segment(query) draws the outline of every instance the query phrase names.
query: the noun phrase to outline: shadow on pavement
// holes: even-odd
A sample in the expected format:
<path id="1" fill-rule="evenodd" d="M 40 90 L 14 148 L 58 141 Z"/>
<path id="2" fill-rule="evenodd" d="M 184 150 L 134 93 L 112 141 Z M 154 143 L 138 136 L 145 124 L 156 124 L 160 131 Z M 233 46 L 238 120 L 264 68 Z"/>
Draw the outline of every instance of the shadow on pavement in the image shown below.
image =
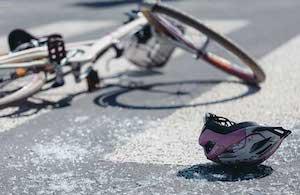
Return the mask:
<path id="1" fill-rule="evenodd" d="M 231 167 L 223 165 L 213 164 L 201 164 L 199 165 L 195 165 L 191 167 L 178 171 L 177 175 L 178 177 L 182 177 L 186 179 L 205 180 L 212 182 L 217 181 L 221 181 L 232 182 L 246 180 L 257 179 L 265 177 L 270 175 L 273 173 L 273 169 L 269 166 L 262 165 L 242 167 L 236 168 L 238 167 Z"/>
<path id="2" fill-rule="evenodd" d="M 0 118 L 9 118 L 28 117 L 34 115 L 46 109 L 58 109 L 67 107 L 71 106 L 72 102 L 73 99 L 77 96 L 86 93 L 85 91 L 81 92 L 68 95 L 65 97 L 57 101 L 50 101 L 40 98 L 35 97 L 31 97 L 27 99 L 21 100 L 12 104 L 9 105 L 4 108 L 0 108 L 0 110 L 2 109 L 11 108 L 12 111 L 7 112 L 9 113 L 2 114 L 1 113 Z M 52 79 L 48 80 L 47 83 L 55 82 L 53 77 Z M 40 91 L 46 91 L 52 87 L 48 87 L 50 88 L 45 88 Z M 70 74 L 72 72 L 68 71 L 64 75 Z"/>
<path id="3" fill-rule="evenodd" d="M 12 110 L 14 111 L 1 115 L 0 114 L 0 118 L 9 118 L 28 117 L 34 115 L 45 109 L 57 109 L 64 108 L 70 106 L 71 106 L 71 102 L 74 97 L 78 95 L 85 93 L 83 91 L 82 93 L 74 94 L 68 96 L 56 102 L 54 101 L 49 101 L 42 99 L 32 97 L 30 100 L 26 100 L 20 101 L 10 106 L 12 108 L 17 108 Z"/>
<path id="4" fill-rule="evenodd" d="M 194 107 L 215 104 L 223 103 L 236 100 L 244 97 L 252 95 L 256 93 L 260 90 L 260 87 L 248 85 L 242 82 L 237 81 L 223 80 L 185 80 L 183 81 L 163 82 L 159 82 L 148 84 L 135 83 L 133 82 L 128 85 L 112 85 L 112 90 L 101 94 L 93 100 L 95 104 L 102 107 L 111 106 L 119 107 L 128 109 L 147 110 L 154 110 L 175 109 L 187 107 Z M 235 96 L 217 100 L 213 100 L 206 102 L 192 103 L 191 105 L 188 100 L 183 101 L 177 101 L 175 105 L 173 100 L 169 102 L 164 105 L 160 105 L 156 106 L 151 103 L 152 98 L 149 96 L 152 94 L 159 95 L 163 95 L 179 99 L 182 98 L 183 99 L 189 96 L 189 100 L 196 98 L 192 96 L 193 90 L 186 88 L 190 85 L 193 85 L 199 88 L 200 85 L 215 85 L 221 83 L 231 83 L 236 84 L 243 85 L 247 86 L 247 90 L 241 94 L 238 94 Z M 144 95 L 144 100 L 150 102 L 149 105 L 139 105 L 134 101 L 127 100 L 127 104 L 118 98 L 121 96 L 128 95 L 134 92 L 147 92 L 148 94 Z M 179 86 L 186 86 L 185 88 Z M 163 96 L 159 99 L 162 100 Z M 194 95 L 197 97 L 198 94 Z"/>
<path id="5" fill-rule="evenodd" d="M 101 79 L 105 82 L 114 79 L 121 80 L 121 82 L 113 83 L 108 83 L 101 86 L 93 92 L 101 92 L 94 100 L 95 104 L 101 107 L 105 107 L 109 106 L 140 110 L 158 110 L 175 109 L 179 108 L 203 106 L 213 104 L 218 104 L 236 100 L 248 96 L 252 95 L 258 92 L 260 88 L 256 86 L 247 85 L 247 84 L 239 81 L 223 80 L 194 80 L 172 81 L 156 82 L 144 85 L 142 81 L 137 81 L 135 79 L 155 76 L 159 76 L 163 73 L 153 70 L 141 70 L 137 71 L 127 71 L 108 77 Z M 10 117 L 8 118 L 27 117 L 36 114 L 46 109 L 59 109 L 71 106 L 72 102 L 75 97 L 89 92 L 84 91 L 68 95 L 67 96 L 57 101 L 50 101 L 43 99 L 32 97 L 27 100 L 20 101 L 10 106 L 13 108 L 9 113 L 1 114 L 0 118 Z M 193 104 L 189 103 L 191 99 L 196 98 L 202 91 L 201 85 L 207 87 L 215 85 L 220 83 L 227 83 L 247 86 L 247 90 L 244 92 L 235 96 L 222 99 L 207 101 L 209 102 L 198 102 Z M 139 105 L 134 98 L 130 98 L 131 93 L 135 92 L 139 92 L 145 98 L 139 99 L 147 101 L 149 105 Z M 129 97 L 126 102 L 122 102 L 119 97 L 122 96 Z M 122 84 L 122 80 L 126 80 L 126 84 Z M 53 80 L 49 80 L 48 82 L 53 82 Z M 194 85 L 194 88 L 189 87 Z M 43 89 L 45 92 L 47 89 Z"/>
<path id="6" fill-rule="evenodd" d="M 129 4 L 140 3 L 144 0 L 100 0 L 96 1 L 82 1 L 72 4 L 76 6 L 81 6 L 91 8 L 103 8 L 108 7 L 119 6 Z M 177 0 L 163 0 L 167 2 L 170 1 L 179 1 Z"/>
<path id="7" fill-rule="evenodd" d="M 37 114 L 42 111 L 46 109 L 52 110 L 53 109 L 60 109 L 65 108 L 71 106 L 72 102 L 75 97 L 80 95 L 82 94 L 91 93 L 86 91 L 81 92 L 67 95 L 67 96 L 57 101 L 50 101 L 40 98 L 35 97 L 31 97 L 27 99 L 18 101 L 3 108 L 0 108 L 0 110 L 2 109 L 11 108 L 9 109 L 11 110 L 4 114 L 0 114 L 0 118 L 11 118 L 28 117 Z M 105 78 L 101 78 L 104 80 L 107 79 L 111 79 L 123 77 L 124 76 L 134 78 L 138 78 L 142 77 L 153 76 L 163 74 L 158 71 L 153 70 L 149 71 L 149 70 L 145 71 L 141 70 L 139 71 L 135 71 L 125 72 L 109 77 Z M 115 85 L 108 85 L 106 86 L 102 86 L 97 89 L 99 90 L 111 87 Z M 51 89 L 51 84 L 48 88 L 44 88 L 40 91 L 46 91 L 50 89 Z M 49 80 L 46 82 L 49 83 L 54 82 L 55 78 L 53 78 Z M 70 71 L 69 71 L 64 74 L 65 76 L 71 73 Z M 96 92 L 97 90 L 93 91 Z"/>

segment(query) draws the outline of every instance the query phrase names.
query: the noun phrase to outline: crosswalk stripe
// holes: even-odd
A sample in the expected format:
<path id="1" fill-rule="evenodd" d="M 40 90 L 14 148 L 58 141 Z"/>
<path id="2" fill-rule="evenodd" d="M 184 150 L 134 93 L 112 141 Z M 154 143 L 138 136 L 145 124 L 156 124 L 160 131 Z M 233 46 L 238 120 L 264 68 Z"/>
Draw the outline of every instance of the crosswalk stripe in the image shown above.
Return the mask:
<path id="1" fill-rule="evenodd" d="M 242 98 L 217 104 L 210 104 L 203 106 L 180 109 L 168 117 L 157 122 L 157 125 L 146 130 L 133 138 L 126 144 L 118 148 L 112 153 L 105 156 L 106 160 L 126 162 L 132 162 L 162 164 L 180 164 L 184 165 L 199 164 L 207 162 L 203 151 L 198 144 L 198 138 L 203 124 L 202 119 L 206 112 L 210 112 L 233 119 L 237 121 L 243 121 L 248 120 L 271 125 L 282 125 L 287 128 L 296 128 L 296 122 L 300 120 L 300 102 L 299 98 L 300 90 L 298 84 L 300 72 L 300 68 L 299 64 L 300 58 L 298 52 L 300 44 L 300 36 L 298 36 L 272 52 L 259 61 L 263 66 L 266 72 L 267 78 L 266 82 L 261 86 L 261 90 L 257 94 Z M 222 83 L 212 89 L 204 94 L 192 100 L 191 104 L 208 102 L 231 98 L 244 93 L 249 89 L 245 86 L 232 83 Z"/>
<path id="2" fill-rule="evenodd" d="M 44 100 L 51 101 L 57 101 L 70 95 L 85 91 L 87 87 L 85 81 L 76 84 L 73 79 L 71 74 L 66 77 L 66 85 L 62 87 L 55 89 L 51 89 L 40 93 L 35 96 Z M 136 67 L 129 63 L 124 59 L 113 60 L 109 67 L 109 71 L 105 65 L 107 58 L 104 58 L 99 61 L 96 66 L 101 75 L 105 77 L 111 75 L 112 75 L 128 70 L 136 69 Z M 243 27 L 249 23 L 243 20 L 205 20 L 205 24 L 206 23 L 213 28 L 216 29 L 225 34 L 235 31 Z M 37 113 L 26 117 L 0 118 L 0 132 L 8 130 L 13 128 L 39 116 L 43 114 L 48 112 L 50 110 L 44 109 Z M 38 33 L 47 31 L 52 28 L 48 26 L 34 29 L 32 30 Z M 18 108 L 9 108 L 4 110 L 0 111 L 0 115 L 3 115 L 7 113 L 11 113 Z M 183 54 L 178 52 L 174 57 L 179 57 Z M 28 113 L 34 112 L 36 110 L 29 110 Z M 72 36 L 72 33 L 69 33 L 68 36 Z M 79 27 L 75 29 L 80 29 Z M 54 24 L 51 25 L 54 27 Z M 74 36 L 75 30 L 73 34 Z"/>

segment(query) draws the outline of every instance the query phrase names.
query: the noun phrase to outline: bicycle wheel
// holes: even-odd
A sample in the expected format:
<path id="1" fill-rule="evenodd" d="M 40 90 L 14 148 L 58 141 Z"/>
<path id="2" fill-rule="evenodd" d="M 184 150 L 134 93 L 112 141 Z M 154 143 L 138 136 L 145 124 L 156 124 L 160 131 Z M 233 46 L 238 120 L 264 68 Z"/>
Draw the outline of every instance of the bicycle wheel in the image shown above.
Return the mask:
<path id="1" fill-rule="evenodd" d="M 219 69 L 227 73 L 237 77 L 251 84 L 257 84 L 263 82 L 265 79 L 265 74 L 258 64 L 246 53 L 243 50 L 230 40 L 222 35 L 216 32 L 192 17 L 186 14 L 171 8 L 159 4 L 143 3 L 142 10 L 145 16 L 158 32 L 162 33 L 172 42 L 177 46 L 191 53 L 195 54 L 200 58 Z"/>
<path id="2" fill-rule="evenodd" d="M 30 96 L 39 91 L 43 85 L 46 81 L 46 77 L 44 72 L 34 73 L 29 73 L 22 77 L 17 77 L 13 76 L 5 70 L 5 72 L 0 73 L 0 104 L 0 108 L 4 108 L 18 101 L 25 99 Z M 10 75 L 7 77 L 8 73 Z"/>

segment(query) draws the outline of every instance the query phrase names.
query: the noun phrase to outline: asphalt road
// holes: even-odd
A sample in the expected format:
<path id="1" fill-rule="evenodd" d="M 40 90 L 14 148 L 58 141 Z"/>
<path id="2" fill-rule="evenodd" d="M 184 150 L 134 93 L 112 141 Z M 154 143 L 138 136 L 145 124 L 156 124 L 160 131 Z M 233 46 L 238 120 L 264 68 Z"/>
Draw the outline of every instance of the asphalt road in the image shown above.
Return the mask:
<path id="1" fill-rule="evenodd" d="M 139 70 L 123 59 L 115 60 L 107 67 L 105 58 L 98 63 L 101 77 L 108 77 L 118 73 L 122 75 L 112 81 L 118 84 L 104 83 L 101 90 L 88 94 L 84 83 L 74 84 L 72 77 L 68 78 L 68 84 L 62 88 L 41 92 L 18 107 L 14 107 L 0 111 L 1 116 L 0 121 L 0 194 L 7 194 L 295 194 L 299 193 L 300 159 L 299 135 L 300 123 L 299 76 L 300 70 L 299 61 L 300 33 L 299 18 L 300 2 L 296 0 L 250 1 L 231 0 L 221 1 L 167 1 L 168 4 L 195 16 L 232 39 L 257 59 L 267 73 L 267 80 L 260 89 L 247 86 L 231 78 L 201 61 L 196 61 L 189 55 L 178 52 L 165 68 L 152 72 Z M 107 1 L 88 1 L 54 0 L 50 2 L 40 1 L 11 1 L 0 1 L 0 40 L 5 50 L 5 37 L 13 28 L 24 28 L 39 34 L 54 32 L 62 32 L 67 41 L 94 39 L 106 34 L 124 21 L 123 13 L 136 7 L 135 3 L 128 1 L 124 3 L 107 3 Z M 255 169 L 232 170 L 213 164 L 206 160 L 200 147 L 197 142 L 202 123 L 202 118 L 205 112 L 212 112 L 240 121 L 252 120 L 272 125 L 281 125 L 293 130 L 292 134 L 282 145 L 276 154 L 270 159 Z M 148 88 L 129 88 L 125 86 L 132 81 Z M 178 94 L 178 90 L 185 93 Z"/>

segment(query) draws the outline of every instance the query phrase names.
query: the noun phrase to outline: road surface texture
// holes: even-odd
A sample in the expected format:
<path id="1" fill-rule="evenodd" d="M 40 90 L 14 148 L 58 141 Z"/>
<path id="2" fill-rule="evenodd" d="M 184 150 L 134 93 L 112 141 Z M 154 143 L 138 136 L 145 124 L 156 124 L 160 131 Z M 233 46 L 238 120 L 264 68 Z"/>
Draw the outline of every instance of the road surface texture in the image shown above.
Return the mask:
<path id="1" fill-rule="evenodd" d="M 256 194 L 299 194 L 300 190 L 300 130 L 300 75 L 300 33 L 299 16 L 300 2 L 296 0 L 251 1 L 229 0 L 224 1 L 210 0 L 195 0 L 177 1 L 173 0 L 166 3 L 197 17 L 207 24 L 230 37 L 256 58 L 266 72 L 267 80 L 258 88 L 250 87 L 226 75 L 203 62 L 194 60 L 190 55 L 177 51 L 173 58 L 166 67 L 152 72 L 139 70 L 124 59 L 113 60 L 107 65 L 107 60 L 103 59 L 98 62 L 97 68 L 104 79 L 117 74 L 120 76 L 104 83 L 102 89 L 87 94 L 85 82 L 75 84 L 71 76 L 67 77 L 67 85 L 61 88 L 43 91 L 19 106 L 0 110 L 0 194 Z M 124 21 L 124 13 L 136 7 L 135 1 L 81 1 L 77 0 L 27 1 L 11 0 L 0 2 L 0 39 L 2 51 L 6 49 L 6 36 L 13 28 L 24 28 L 37 34 L 62 33 L 67 41 L 95 39 L 109 32 Z M 203 123 L 202 118 L 207 111 L 225 116 L 236 121 L 250 120 L 271 125 L 282 126 L 292 130 L 292 134 L 286 139 L 277 152 L 267 161 L 254 169 L 246 169 L 235 170 L 213 164 L 206 159 L 197 141 Z M 132 82 L 143 87 L 127 87 Z"/>

